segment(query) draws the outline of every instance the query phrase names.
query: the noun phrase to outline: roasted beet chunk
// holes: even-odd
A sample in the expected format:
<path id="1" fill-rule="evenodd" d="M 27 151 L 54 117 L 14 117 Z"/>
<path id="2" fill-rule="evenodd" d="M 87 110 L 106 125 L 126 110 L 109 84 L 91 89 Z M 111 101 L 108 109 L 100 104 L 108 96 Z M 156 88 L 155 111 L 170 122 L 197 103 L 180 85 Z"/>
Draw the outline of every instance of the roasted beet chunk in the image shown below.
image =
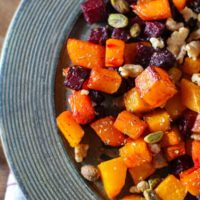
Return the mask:
<path id="1" fill-rule="evenodd" d="M 89 70 L 86 69 L 78 66 L 74 67 L 70 67 L 68 72 L 65 78 L 64 85 L 69 88 L 75 90 L 79 90 L 81 89 L 84 82 L 89 75 Z"/>
<path id="2" fill-rule="evenodd" d="M 122 40 L 126 42 L 127 42 L 131 37 L 129 33 L 126 29 L 122 29 L 121 27 L 121 29 L 115 28 L 112 33 L 112 38 Z"/>
<path id="3" fill-rule="evenodd" d="M 186 110 L 183 114 L 181 118 L 179 120 L 179 128 L 181 132 L 183 138 L 185 139 L 189 138 L 191 134 L 191 130 L 193 127 L 194 123 L 196 119 L 197 113 L 193 111 L 190 110 Z"/>
<path id="4" fill-rule="evenodd" d="M 190 7 L 194 12 L 199 13 L 200 13 L 200 0 L 192 0 L 187 2 L 190 2 L 188 3 L 188 7 Z"/>
<path id="5" fill-rule="evenodd" d="M 187 155 L 184 155 L 174 160 L 170 163 L 170 167 L 171 173 L 177 175 L 181 173 L 181 172 L 186 170 L 192 167 L 194 166 L 192 165 L 194 165 L 191 157 Z"/>
<path id="6" fill-rule="evenodd" d="M 151 58 L 153 53 L 154 53 L 154 49 L 153 48 L 149 46 L 145 46 L 141 44 L 137 44 L 137 51 L 135 60 L 136 64 L 139 64 L 143 66 L 143 67 L 147 67 L 149 65 L 150 61 Z"/>
<path id="7" fill-rule="evenodd" d="M 109 37 L 109 32 L 108 28 L 104 27 L 98 27 L 100 28 L 95 28 L 91 30 L 88 40 L 89 41 L 93 43 L 100 44 L 100 45 L 104 45 L 106 41 Z"/>
<path id="8" fill-rule="evenodd" d="M 98 104 L 100 104 L 104 101 L 105 97 L 104 96 L 101 92 L 94 90 L 90 90 L 90 93 L 89 94 L 92 101 Z"/>
<path id="9" fill-rule="evenodd" d="M 81 8 L 83 12 L 85 19 L 88 23 L 92 23 L 101 22 L 105 20 L 107 16 L 106 7 L 104 0 L 87 0 L 87 1 L 81 4 Z"/>
<path id="10" fill-rule="evenodd" d="M 165 25 L 163 23 L 159 22 L 145 22 L 144 35 L 147 37 L 158 37 L 162 35 L 165 29 Z"/>
<path id="11" fill-rule="evenodd" d="M 173 67 L 173 66 L 176 61 L 176 60 L 172 53 L 170 52 L 166 49 L 165 50 L 161 50 L 154 52 L 151 58 L 150 63 L 151 66 L 159 66 L 164 68 L 167 69 L 171 67 Z"/>

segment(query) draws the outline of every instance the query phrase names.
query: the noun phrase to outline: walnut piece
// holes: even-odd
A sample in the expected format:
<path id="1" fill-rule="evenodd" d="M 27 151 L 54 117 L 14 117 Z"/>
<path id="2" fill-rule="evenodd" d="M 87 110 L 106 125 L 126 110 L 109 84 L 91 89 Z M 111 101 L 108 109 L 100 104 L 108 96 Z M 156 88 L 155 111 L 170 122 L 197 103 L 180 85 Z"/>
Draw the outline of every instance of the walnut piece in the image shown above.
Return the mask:
<path id="1" fill-rule="evenodd" d="M 193 83 L 198 84 L 196 85 L 200 86 L 200 73 L 197 73 L 193 74 L 191 79 Z"/>
<path id="2" fill-rule="evenodd" d="M 181 48 L 179 53 L 177 57 L 177 60 L 179 64 L 182 64 L 184 60 L 184 58 L 187 52 L 186 51 L 186 45 L 183 45 Z"/>
<path id="3" fill-rule="evenodd" d="M 199 40 L 200 38 L 200 28 L 192 32 L 187 40 L 187 42 L 190 42 L 195 40 Z"/>
<path id="4" fill-rule="evenodd" d="M 75 156 L 75 160 L 78 164 L 79 163 L 83 162 L 84 158 L 88 155 L 87 154 L 89 147 L 89 145 L 87 144 L 81 144 L 77 145 L 74 149 Z"/>
<path id="5" fill-rule="evenodd" d="M 197 19 L 197 14 L 196 13 L 192 11 L 193 10 L 187 7 L 185 7 L 181 12 L 182 15 L 185 21 L 187 22 L 192 18 Z"/>
<path id="6" fill-rule="evenodd" d="M 184 25 L 181 21 L 180 23 L 176 22 L 173 18 L 168 18 L 166 22 L 166 26 L 168 30 L 172 31 L 176 31 L 180 29 L 182 27 L 184 27 Z"/>
<path id="7" fill-rule="evenodd" d="M 135 78 L 136 77 L 145 69 L 140 65 L 128 64 L 125 65 L 119 68 L 119 71 L 121 76 L 126 78 L 129 77 Z"/>
<path id="8" fill-rule="evenodd" d="M 196 60 L 200 54 L 200 41 L 194 41 L 190 42 L 190 43 L 186 45 L 186 48 L 185 46 L 188 56 L 194 60 Z"/>
<path id="9" fill-rule="evenodd" d="M 100 176 L 100 172 L 99 172 L 98 168 L 92 165 L 84 165 L 86 166 L 82 166 L 81 169 L 81 173 L 84 178 L 89 181 L 94 182 L 98 180 Z"/>
<path id="10" fill-rule="evenodd" d="M 150 41 L 154 49 L 156 49 L 160 48 L 160 49 L 164 48 L 165 45 L 163 39 L 161 38 L 156 38 L 152 37 L 151 39 L 150 37 Z"/>
<path id="11" fill-rule="evenodd" d="M 178 30 L 179 31 L 174 31 L 168 39 L 167 42 L 168 47 L 166 48 L 177 58 L 178 54 L 179 55 L 181 48 L 185 43 L 186 38 L 187 38 L 189 33 L 189 29 L 184 27 L 183 27 Z"/>

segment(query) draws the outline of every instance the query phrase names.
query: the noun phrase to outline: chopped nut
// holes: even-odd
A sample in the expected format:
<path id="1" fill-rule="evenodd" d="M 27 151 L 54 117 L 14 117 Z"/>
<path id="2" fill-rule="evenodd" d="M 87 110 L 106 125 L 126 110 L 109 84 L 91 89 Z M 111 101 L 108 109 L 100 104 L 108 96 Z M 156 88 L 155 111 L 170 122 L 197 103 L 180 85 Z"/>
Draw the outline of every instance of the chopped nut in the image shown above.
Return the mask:
<path id="1" fill-rule="evenodd" d="M 141 29 L 138 23 L 134 23 L 131 27 L 130 29 L 130 33 L 131 37 L 134 37 L 132 38 L 138 37 L 141 31 Z"/>
<path id="2" fill-rule="evenodd" d="M 197 19 L 199 23 L 200 21 L 200 14 L 198 14 Z"/>
<path id="3" fill-rule="evenodd" d="M 128 24 L 128 19 L 125 15 L 121 14 L 113 13 L 115 14 L 110 14 L 108 18 L 108 24 L 113 27 L 116 28 L 123 28 L 127 26 Z"/>
<path id="4" fill-rule="evenodd" d="M 148 146 L 151 152 L 155 155 L 159 153 L 160 153 L 161 149 L 160 145 L 158 144 L 148 144 Z"/>
<path id="5" fill-rule="evenodd" d="M 142 192 L 143 192 L 148 189 L 150 188 L 148 182 L 146 181 L 142 181 L 137 184 L 137 189 Z"/>
<path id="6" fill-rule="evenodd" d="M 174 83 L 178 83 L 182 76 L 182 72 L 179 68 L 175 67 L 172 67 L 168 72 L 169 75 L 171 79 Z"/>
<path id="7" fill-rule="evenodd" d="M 187 22 L 192 18 L 197 19 L 197 14 L 196 13 L 192 11 L 193 10 L 187 7 L 185 7 L 181 12 L 182 15 L 185 21 Z"/>
<path id="8" fill-rule="evenodd" d="M 184 25 L 181 21 L 181 23 L 179 23 L 174 20 L 172 19 L 174 18 L 168 18 L 166 22 L 166 26 L 168 30 L 172 31 L 176 31 L 180 29 L 182 27 L 184 27 Z"/>
<path id="9" fill-rule="evenodd" d="M 145 191 L 144 192 L 143 194 L 146 200 L 160 200 L 160 199 L 152 189 L 149 189 Z"/>
<path id="10" fill-rule="evenodd" d="M 179 54 L 178 54 L 177 58 L 176 58 L 179 64 L 182 64 L 184 60 L 184 58 L 186 55 L 186 45 L 183 45 L 180 50 Z"/>
<path id="11" fill-rule="evenodd" d="M 150 41 L 154 49 L 160 48 L 160 49 L 164 48 L 165 45 L 163 39 L 161 38 L 156 38 L 152 37 L 154 38 L 150 38 Z"/>
<path id="12" fill-rule="evenodd" d="M 81 91 L 81 95 L 88 95 L 89 93 L 89 91 L 87 90 L 82 89 Z"/>
<path id="13" fill-rule="evenodd" d="M 168 165 L 168 164 L 162 153 L 158 153 L 160 154 L 155 154 L 157 155 L 153 156 L 153 164 L 156 169 L 159 169 L 164 167 Z"/>
<path id="14" fill-rule="evenodd" d="M 200 86 L 200 73 L 197 73 L 193 74 L 191 79 L 193 83 L 198 84 L 196 85 Z"/>
<path id="15" fill-rule="evenodd" d="M 128 64 L 126 65 L 125 65 L 119 68 L 119 71 L 122 77 L 126 77 L 124 78 L 130 77 L 134 78 L 138 76 L 144 69 L 141 65 L 138 65 Z"/>
<path id="16" fill-rule="evenodd" d="M 79 163 L 83 162 L 84 158 L 87 156 L 87 152 L 89 148 L 89 145 L 87 144 L 81 144 L 77 145 L 74 149 L 75 156 L 75 160 L 78 164 Z"/>
<path id="17" fill-rule="evenodd" d="M 200 134 L 196 133 L 191 135 L 191 139 L 193 139 L 199 141 L 200 141 Z"/>
<path id="18" fill-rule="evenodd" d="M 133 193 L 136 194 L 134 193 L 138 194 L 142 192 L 136 187 L 138 186 L 132 186 L 129 190 L 130 193 Z"/>
<path id="19" fill-rule="evenodd" d="M 178 54 L 179 55 L 181 48 L 185 43 L 186 38 L 187 38 L 189 33 L 189 29 L 184 27 L 182 29 L 181 27 L 178 31 L 174 31 L 168 39 L 167 42 L 168 47 L 167 47 L 170 52 L 177 58 Z"/>
<path id="20" fill-rule="evenodd" d="M 186 50 L 189 57 L 195 60 L 197 59 L 200 54 L 200 41 L 194 41 L 190 42 L 190 43 L 186 45 Z"/>
<path id="21" fill-rule="evenodd" d="M 65 68 L 62 70 L 62 74 L 65 78 L 66 77 L 69 70 L 69 68 Z"/>
<path id="22" fill-rule="evenodd" d="M 84 165 L 86 166 L 82 166 L 81 169 L 81 173 L 84 178 L 89 181 L 94 182 L 98 180 L 100 176 L 100 172 L 99 172 L 98 168 L 94 167 L 96 166 L 88 165 Z"/>
<path id="23" fill-rule="evenodd" d="M 130 8 L 129 9 L 129 5 L 126 0 L 111 0 L 111 3 L 115 10 L 116 10 L 120 13 L 125 13 L 129 12 Z"/>
<path id="24" fill-rule="evenodd" d="M 200 28 L 192 32 L 187 40 L 187 42 L 190 42 L 194 40 L 199 40 L 200 38 Z"/>

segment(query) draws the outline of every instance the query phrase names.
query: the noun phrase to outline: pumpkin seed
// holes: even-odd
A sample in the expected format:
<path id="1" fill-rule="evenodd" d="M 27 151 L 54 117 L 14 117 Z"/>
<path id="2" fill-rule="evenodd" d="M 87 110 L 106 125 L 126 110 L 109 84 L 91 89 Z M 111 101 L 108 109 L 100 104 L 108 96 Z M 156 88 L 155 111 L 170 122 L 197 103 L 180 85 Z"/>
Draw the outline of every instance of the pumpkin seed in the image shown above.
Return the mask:
<path id="1" fill-rule="evenodd" d="M 141 31 L 141 29 L 138 23 L 134 23 L 131 27 L 130 29 L 130 33 L 131 37 L 134 37 L 132 38 L 138 37 Z"/>
<path id="2" fill-rule="evenodd" d="M 128 13 L 130 10 L 129 5 L 126 0 L 111 0 L 111 3 L 115 10 L 116 10 L 120 13 Z"/>
<path id="3" fill-rule="evenodd" d="M 151 144 L 159 142 L 162 138 L 164 134 L 163 131 L 157 131 L 159 132 L 155 132 L 147 135 L 144 139 L 144 141 Z"/>
<path id="4" fill-rule="evenodd" d="M 116 28 L 123 28 L 127 26 L 128 24 L 128 19 L 125 15 L 121 14 L 110 14 L 108 20 L 108 24 L 113 27 Z"/>
<path id="5" fill-rule="evenodd" d="M 158 196 L 156 194 L 152 189 L 147 189 L 149 190 L 145 190 L 143 194 L 146 200 L 160 200 Z"/>
<path id="6" fill-rule="evenodd" d="M 159 178 L 152 178 L 148 180 L 148 181 L 150 188 L 150 189 L 154 189 L 161 181 L 161 179 Z"/>

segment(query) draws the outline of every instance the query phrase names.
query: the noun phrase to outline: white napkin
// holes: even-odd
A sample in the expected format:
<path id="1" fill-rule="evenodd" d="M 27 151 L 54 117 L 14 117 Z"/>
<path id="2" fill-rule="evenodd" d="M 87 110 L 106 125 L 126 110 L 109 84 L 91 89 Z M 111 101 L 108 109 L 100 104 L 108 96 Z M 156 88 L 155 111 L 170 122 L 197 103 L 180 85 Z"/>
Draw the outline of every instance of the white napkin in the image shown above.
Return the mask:
<path id="1" fill-rule="evenodd" d="M 25 198 L 17 183 L 17 182 L 13 174 L 11 172 L 8 178 L 7 187 L 5 195 L 5 199 L 3 200 L 25 200 Z"/>

